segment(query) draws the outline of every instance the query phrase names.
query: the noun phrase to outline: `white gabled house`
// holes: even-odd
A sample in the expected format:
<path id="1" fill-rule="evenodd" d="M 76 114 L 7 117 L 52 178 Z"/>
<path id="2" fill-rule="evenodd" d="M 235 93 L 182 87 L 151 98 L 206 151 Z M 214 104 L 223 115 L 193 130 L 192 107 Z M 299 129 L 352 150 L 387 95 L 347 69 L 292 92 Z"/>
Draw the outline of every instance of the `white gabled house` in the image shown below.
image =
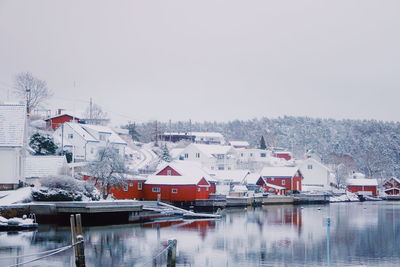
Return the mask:
<path id="1" fill-rule="evenodd" d="M 326 166 L 314 158 L 309 157 L 309 158 L 299 162 L 298 163 L 299 168 L 304 177 L 302 183 L 303 187 L 303 191 L 329 191 L 333 189 L 332 185 L 333 183 L 333 174 L 331 170 Z"/>
<path id="2" fill-rule="evenodd" d="M 127 143 L 113 131 L 108 127 L 96 125 L 80 124 L 72 122 L 65 123 L 54 132 L 53 136 L 56 144 L 64 149 L 73 153 L 75 161 L 92 161 L 96 159 L 98 154 L 98 151 L 108 146 L 111 146 L 118 151 L 121 156 L 125 156 L 125 150 Z"/>
<path id="3" fill-rule="evenodd" d="M 6 190 L 15 189 L 19 183 L 24 182 L 24 170 L 26 150 L 26 106 L 21 104 L 0 104 L 0 162 L 1 166 L 0 171 L 0 190 Z"/>
<path id="4" fill-rule="evenodd" d="M 214 170 L 232 170 L 236 168 L 236 152 L 234 148 L 230 146 L 217 145 L 195 144 L 189 144 L 180 154 L 179 158 L 180 160 L 201 162 L 203 168 Z"/>

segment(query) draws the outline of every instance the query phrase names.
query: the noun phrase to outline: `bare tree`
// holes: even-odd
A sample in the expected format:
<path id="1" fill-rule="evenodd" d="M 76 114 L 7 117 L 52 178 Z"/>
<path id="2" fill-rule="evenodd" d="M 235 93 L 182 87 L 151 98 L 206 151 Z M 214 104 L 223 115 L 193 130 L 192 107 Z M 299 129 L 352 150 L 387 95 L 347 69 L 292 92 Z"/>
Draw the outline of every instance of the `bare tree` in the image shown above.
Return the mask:
<path id="1" fill-rule="evenodd" d="M 99 186 L 104 200 L 108 197 L 110 189 L 115 186 L 122 186 L 126 184 L 124 177 L 124 175 L 127 171 L 124 158 L 118 154 L 116 150 L 111 147 L 107 147 L 99 151 L 98 160 L 92 162 L 88 164 L 87 169 L 90 176 L 94 178 L 95 184 Z"/>
<path id="2" fill-rule="evenodd" d="M 14 93 L 26 101 L 28 115 L 32 110 L 36 108 L 53 95 L 52 91 L 48 88 L 46 82 L 35 77 L 31 73 L 27 72 L 23 72 L 15 75 L 15 84 Z"/>
<path id="3" fill-rule="evenodd" d="M 107 113 L 102 109 L 102 107 L 94 103 L 90 102 L 90 104 L 86 109 L 84 114 L 85 118 L 86 121 L 91 124 L 100 125 L 106 125 L 108 122 L 109 121 Z"/>

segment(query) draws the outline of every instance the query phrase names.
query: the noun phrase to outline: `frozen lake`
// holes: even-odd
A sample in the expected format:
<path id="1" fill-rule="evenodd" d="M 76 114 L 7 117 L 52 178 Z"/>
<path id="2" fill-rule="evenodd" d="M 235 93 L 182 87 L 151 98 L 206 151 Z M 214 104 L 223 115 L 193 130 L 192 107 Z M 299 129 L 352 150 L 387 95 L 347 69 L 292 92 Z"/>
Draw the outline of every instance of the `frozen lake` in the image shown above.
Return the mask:
<path id="1" fill-rule="evenodd" d="M 242 210 L 228 210 L 224 218 L 217 221 L 182 221 L 166 222 L 138 225 L 124 225 L 100 227 L 85 227 L 85 249 L 87 266 L 165 266 L 164 255 L 159 256 L 155 261 L 151 258 L 164 248 L 160 244 L 172 238 L 178 239 L 177 258 L 177 266 L 400 266 L 400 202 L 365 202 L 363 203 L 335 203 L 328 205 L 296 206 L 265 206 L 261 208 Z M 43 224 L 36 232 L 0 233 L 0 258 L 34 253 L 69 245 L 71 236 L 69 228 Z M 57 255 L 23 266 L 74 266 L 72 251 L 68 250 Z M 17 263 L 16 259 L 7 260 L 1 259 L 0 266 L 7 266 Z M 331 217 L 331 224 L 328 230 L 326 224 L 326 217 Z M 331 253 L 328 253 L 328 240 Z M 18 260 L 22 262 L 32 258 Z"/>

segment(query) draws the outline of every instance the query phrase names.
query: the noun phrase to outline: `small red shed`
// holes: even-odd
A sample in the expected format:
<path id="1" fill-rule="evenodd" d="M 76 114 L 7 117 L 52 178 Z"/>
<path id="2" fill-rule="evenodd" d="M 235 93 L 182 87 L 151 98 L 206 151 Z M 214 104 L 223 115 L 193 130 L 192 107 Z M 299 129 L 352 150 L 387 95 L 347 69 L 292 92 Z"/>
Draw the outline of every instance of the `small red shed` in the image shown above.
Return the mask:
<path id="1" fill-rule="evenodd" d="M 347 188 L 349 191 L 358 195 L 369 195 L 376 196 L 377 194 L 377 188 L 378 184 L 376 179 L 358 178 L 354 179 L 348 179 L 347 182 Z"/>
<path id="2" fill-rule="evenodd" d="M 176 162 L 170 163 L 165 166 L 157 173 L 148 177 L 145 183 L 144 190 L 144 196 L 146 200 L 156 200 L 160 195 L 160 199 L 175 202 L 181 202 L 194 201 L 197 199 L 208 199 L 210 193 L 215 193 L 215 189 L 208 180 L 211 177 L 204 171 L 203 171 L 199 165 L 195 163 L 184 161 L 186 162 Z"/>
<path id="3" fill-rule="evenodd" d="M 387 195 L 399 195 L 400 193 L 400 180 L 394 177 L 388 179 L 383 183 L 384 191 Z"/>
<path id="4" fill-rule="evenodd" d="M 270 193 L 278 195 L 285 195 L 286 193 L 286 188 L 284 187 L 273 184 L 268 183 L 266 179 L 261 177 L 257 180 L 256 184 L 260 187 L 264 189 L 264 191 Z"/>
<path id="5" fill-rule="evenodd" d="M 292 159 L 292 153 L 287 151 L 276 151 L 274 154 L 275 157 L 278 158 L 282 158 L 288 161 Z"/>
<path id="6" fill-rule="evenodd" d="M 264 167 L 262 170 L 260 175 L 264 183 L 270 184 L 282 187 L 287 191 L 302 191 L 302 182 L 303 176 L 298 167 Z M 262 183 L 262 181 L 259 182 Z"/>
<path id="7" fill-rule="evenodd" d="M 67 122 L 75 121 L 79 123 L 82 121 L 78 118 L 68 114 L 58 114 L 58 115 L 48 118 L 45 120 L 47 124 L 47 127 L 51 127 L 54 131 L 64 123 Z"/>

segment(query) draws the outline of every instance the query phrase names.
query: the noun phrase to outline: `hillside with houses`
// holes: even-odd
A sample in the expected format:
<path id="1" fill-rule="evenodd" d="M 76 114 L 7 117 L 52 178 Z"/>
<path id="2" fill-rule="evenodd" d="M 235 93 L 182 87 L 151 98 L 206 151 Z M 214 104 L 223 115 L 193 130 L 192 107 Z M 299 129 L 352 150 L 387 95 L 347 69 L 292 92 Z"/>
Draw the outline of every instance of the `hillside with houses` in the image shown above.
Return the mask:
<path id="1" fill-rule="evenodd" d="M 35 198 L 46 197 L 42 189 L 64 181 L 67 177 L 91 185 L 91 189 L 81 190 L 80 197 L 71 196 L 72 199 L 99 198 L 161 200 L 184 206 L 192 206 L 205 200 L 213 202 L 220 198 L 248 197 L 256 194 L 268 196 L 291 196 L 303 194 L 338 195 L 348 192 L 369 196 L 386 195 L 398 195 L 398 184 L 389 169 L 379 172 L 385 165 L 377 165 L 379 161 L 374 161 L 378 155 L 370 153 L 366 163 L 344 152 L 356 150 L 356 143 L 346 146 L 338 138 L 344 134 L 344 125 L 351 126 L 347 134 L 354 133 L 353 139 L 362 138 L 354 131 L 360 123 L 368 126 L 374 122 L 344 122 L 290 118 L 254 121 L 244 130 L 245 123 L 214 124 L 214 128 L 222 127 L 223 131 L 199 131 L 204 125 L 192 124 L 193 131 L 187 131 L 184 125 L 176 124 L 169 128 L 183 127 L 174 131 L 163 131 L 146 137 L 143 125 L 134 129 L 127 127 L 110 127 L 101 120 L 96 123 L 58 110 L 54 115 L 32 116 L 23 104 L 0 104 L 1 123 L 0 144 L 1 159 L 6 163 L 0 172 L 0 182 L 2 190 L 14 190 L 21 187 L 32 186 Z M 337 129 L 335 138 L 329 130 L 325 135 L 317 134 L 336 124 L 344 124 Z M 267 120 L 274 126 L 254 130 Z M 303 139 L 293 133 L 300 130 L 299 124 L 303 124 Z M 150 140 L 146 143 L 134 140 L 139 131 L 141 140 Z M 397 124 L 385 123 L 386 130 L 393 128 Z M 371 132 L 375 132 L 380 124 L 376 122 L 375 127 L 371 127 Z M 372 145 L 374 141 L 362 139 L 364 143 Z M 283 131 L 274 124 L 279 124 L 287 130 Z M 375 134 L 369 134 L 370 139 L 375 138 Z M 337 150 L 328 152 L 327 147 Z M 391 147 L 393 154 L 396 147 Z M 58 188 L 59 193 L 65 189 Z M 359 171 L 368 170 L 365 174 Z"/>

